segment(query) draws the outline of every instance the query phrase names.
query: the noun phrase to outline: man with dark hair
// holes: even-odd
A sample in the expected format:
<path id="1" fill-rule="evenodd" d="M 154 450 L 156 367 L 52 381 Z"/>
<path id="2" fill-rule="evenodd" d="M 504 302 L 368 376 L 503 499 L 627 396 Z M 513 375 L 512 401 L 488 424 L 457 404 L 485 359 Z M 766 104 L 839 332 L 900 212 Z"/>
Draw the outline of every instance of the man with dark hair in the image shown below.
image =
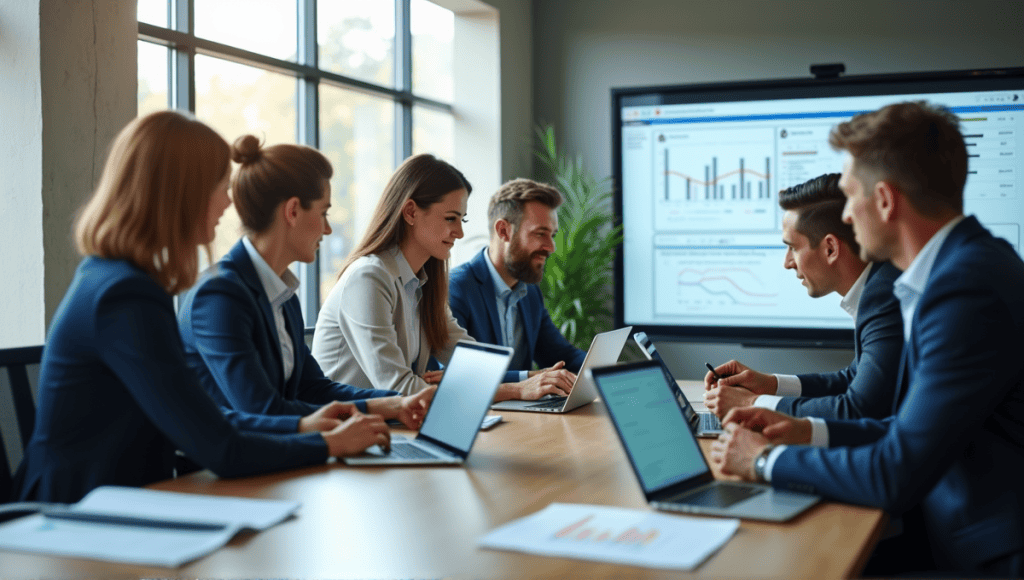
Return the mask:
<path id="1" fill-rule="evenodd" d="M 1011 246 L 962 213 L 968 156 L 957 118 L 947 110 L 919 102 L 893 104 L 838 125 L 829 136 L 832 146 L 849 153 L 840 183 L 847 199 L 843 217 L 852 224 L 864 259 L 889 260 L 904 272 L 893 285 L 903 316 L 905 344 L 896 392 L 897 414 L 882 420 L 871 419 L 826 421 L 829 449 L 792 445 L 811 441 L 809 422 L 760 408 L 733 409 L 726 417 L 725 433 L 712 445 L 711 458 L 727 474 L 770 482 L 773 487 L 811 491 L 835 500 L 880 507 L 895 516 L 904 516 L 905 533 L 895 541 L 897 557 L 886 562 L 876 550 L 876 561 L 893 564 L 918 555 L 920 565 L 964 575 L 1024 576 L 1024 499 L 1020 492 L 1020 475 L 1024 470 L 1024 305 L 1024 264 Z M 924 551 L 907 552 L 923 545 Z"/>
<path id="2" fill-rule="evenodd" d="M 854 359 L 847 368 L 833 373 L 794 375 L 769 375 L 755 371 L 736 361 L 730 361 L 716 368 L 715 372 L 724 379 L 716 381 L 710 372 L 705 378 L 707 407 L 721 419 L 732 408 L 754 406 L 777 410 L 796 416 L 836 419 L 853 419 L 863 417 L 883 418 L 893 413 L 893 398 L 903 341 L 902 322 L 898 303 L 893 293 L 893 282 L 901 273 L 888 262 L 868 264 L 863 260 L 851 226 L 841 220 L 846 197 L 838 186 L 840 174 L 826 174 L 780 192 L 779 203 L 783 210 L 783 241 L 788 247 L 783 267 L 794 270 L 811 297 L 818 298 L 835 292 L 843 296 L 840 306 L 854 319 Z"/>
<path id="3" fill-rule="evenodd" d="M 503 184 L 490 200 L 488 211 L 490 234 L 489 246 L 470 261 L 454 269 L 450 274 L 449 299 L 452 314 L 475 340 L 512 347 L 515 351 L 505 382 L 523 382 L 525 392 L 531 395 L 567 395 L 586 355 L 567 341 L 552 322 L 537 284 L 542 278 L 547 257 L 555 250 L 554 237 L 558 228 L 557 208 L 562 202 L 561 194 L 553 187 L 527 179 L 516 179 Z M 535 361 L 541 370 L 530 370 Z"/>

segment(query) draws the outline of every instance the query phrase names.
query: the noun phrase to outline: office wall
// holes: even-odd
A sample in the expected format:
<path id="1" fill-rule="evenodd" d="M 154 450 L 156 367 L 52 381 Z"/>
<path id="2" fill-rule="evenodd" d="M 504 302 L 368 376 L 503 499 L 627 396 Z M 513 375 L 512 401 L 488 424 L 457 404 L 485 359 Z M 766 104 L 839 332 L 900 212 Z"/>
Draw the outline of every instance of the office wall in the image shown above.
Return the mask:
<path id="1" fill-rule="evenodd" d="M 0 169 L 3 197 L 0 207 L 0 254 L 4 275 L 0 281 L 0 294 L 8 301 L 0 321 L 0 348 L 43 343 L 48 323 L 68 287 L 80 259 L 72 243 L 71 230 L 76 209 L 89 197 L 102 169 L 109 145 L 116 133 L 135 116 L 137 83 L 135 2 L 108 0 L 66 2 L 62 0 L 2 0 L 0 15 L 0 64 L 4 81 L 0 88 Z"/>
<path id="2" fill-rule="evenodd" d="M 813 0 L 720 0 L 713 2 L 667 0 L 536 0 L 533 5 L 533 105 L 536 118 L 553 123 L 567 151 L 578 152 L 597 175 L 611 174 L 610 88 L 622 86 L 695 83 L 809 76 L 809 64 L 845 62 L 847 74 L 858 74 L 1014 66 L 1024 65 L 1024 4 L 1015 0 L 978 0 L 969 3 L 946 0 L 875 0 L 830 3 Z M 845 366 L 853 356 L 849 350 L 745 349 L 731 345 L 658 343 L 678 368 L 672 369 L 684 377 L 701 377 L 704 359 L 719 363 L 733 357 L 764 369 L 785 372 L 811 372 Z"/>

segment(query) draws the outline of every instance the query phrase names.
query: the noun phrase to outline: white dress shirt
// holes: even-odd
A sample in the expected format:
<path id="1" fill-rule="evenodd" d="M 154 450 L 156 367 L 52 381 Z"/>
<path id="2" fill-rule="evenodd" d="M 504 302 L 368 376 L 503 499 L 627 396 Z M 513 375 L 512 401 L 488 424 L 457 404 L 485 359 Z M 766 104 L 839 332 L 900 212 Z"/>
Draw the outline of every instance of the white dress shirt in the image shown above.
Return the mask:
<path id="1" fill-rule="evenodd" d="M 444 303 L 449 339 L 446 349 L 432 352 L 426 347 L 427 341 L 419 319 L 419 300 L 422 295 L 422 286 L 429 282 L 425 273 L 414 274 L 405 257 L 397 246 L 381 253 L 359 258 L 347 268 L 322 305 L 315 328 L 312 353 L 327 376 L 333 380 L 363 388 L 393 390 L 405 395 L 416 393 L 430 386 L 419 377 L 424 373 L 431 354 L 442 364 L 447 364 L 458 340 L 473 340 L 452 316 L 446 299 Z"/>
<path id="2" fill-rule="evenodd" d="M 291 377 L 295 364 L 295 354 L 294 345 L 287 328 L 283 311 L 283 305 L 294 295 L 298 288 L 300 282 L 291 271 L 286 269 L 283 275 L 279 276 L 274 272 L 254 246 L 247 236 L 243 236 L 242 241 L 252 263 L 271 306 L 274 317 L 278 340 L 281 352 L 284 380 L 285 384 Z"/>

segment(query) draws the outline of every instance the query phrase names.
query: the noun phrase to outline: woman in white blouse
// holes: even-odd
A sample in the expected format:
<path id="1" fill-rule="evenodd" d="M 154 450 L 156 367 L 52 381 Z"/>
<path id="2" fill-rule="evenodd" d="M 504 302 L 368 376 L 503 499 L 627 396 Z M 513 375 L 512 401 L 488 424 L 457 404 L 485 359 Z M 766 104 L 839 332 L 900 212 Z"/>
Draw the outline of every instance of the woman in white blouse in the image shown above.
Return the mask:
<path id="1" fill-rule="evenodd" d="M 429 387 L 424 377 L 430 355 L 446 365 L 458 340 L 473 340 L 453 317 L 448 306 L 448 262 L 455 240 L 463 237 L 463 225 L 471 186 L 459 170 L 427 154 L 410 157 L 396 171 L 387 184 L 364 237 L 345 262 L 338 281 L 322 305 L 315 329 L 312 352 L 326 374 L 333 380 L 363 388 L 391 389 L 407 396 Z"/>

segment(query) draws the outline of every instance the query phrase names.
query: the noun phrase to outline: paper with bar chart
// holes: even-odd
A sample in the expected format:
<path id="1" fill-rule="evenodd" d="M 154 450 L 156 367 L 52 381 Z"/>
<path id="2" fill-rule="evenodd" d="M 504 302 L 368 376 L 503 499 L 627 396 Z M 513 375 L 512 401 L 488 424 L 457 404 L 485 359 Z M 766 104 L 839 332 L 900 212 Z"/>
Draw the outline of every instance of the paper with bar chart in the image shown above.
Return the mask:
<path id="1" fill-rule="evenodd" d="M 480 539 L 479 546 L 488 548 L 657 568 L 691 570 L 698 566 L 726 543 L 738 529 L 739 520 L 732 519 L 691 517 L 605 506 L 554 503 L 540 511 L 497 528 Z"/>

